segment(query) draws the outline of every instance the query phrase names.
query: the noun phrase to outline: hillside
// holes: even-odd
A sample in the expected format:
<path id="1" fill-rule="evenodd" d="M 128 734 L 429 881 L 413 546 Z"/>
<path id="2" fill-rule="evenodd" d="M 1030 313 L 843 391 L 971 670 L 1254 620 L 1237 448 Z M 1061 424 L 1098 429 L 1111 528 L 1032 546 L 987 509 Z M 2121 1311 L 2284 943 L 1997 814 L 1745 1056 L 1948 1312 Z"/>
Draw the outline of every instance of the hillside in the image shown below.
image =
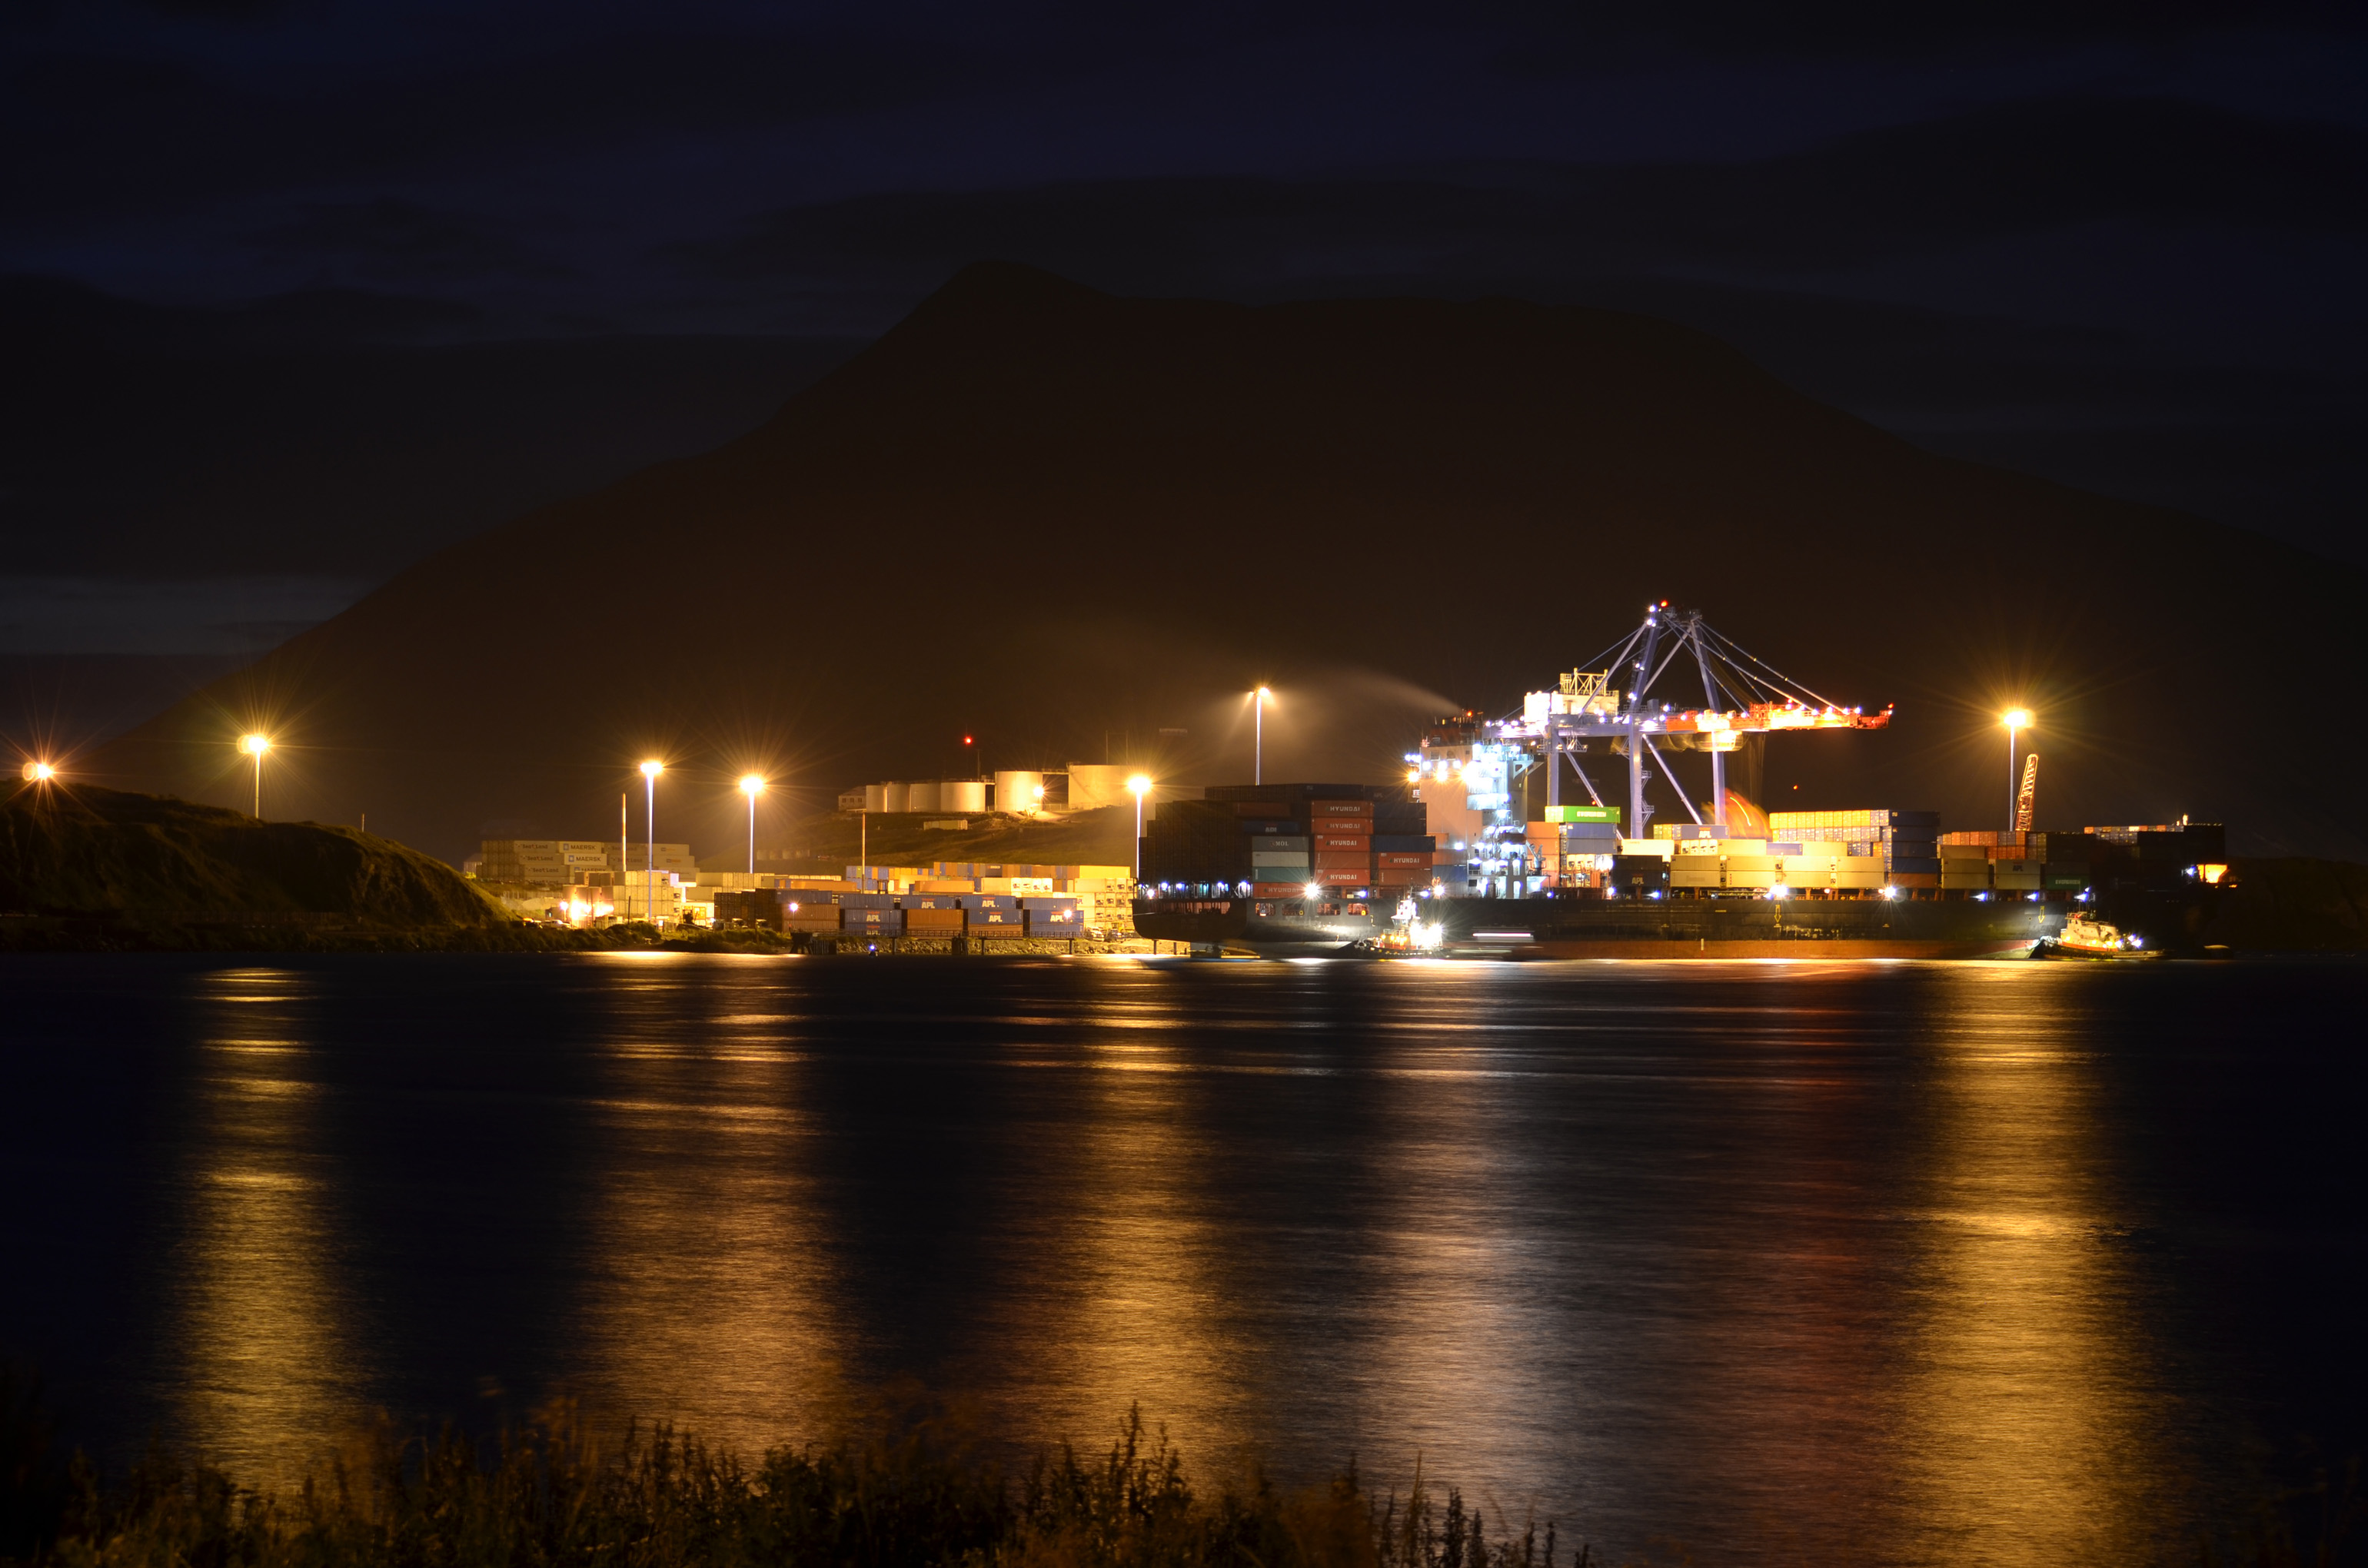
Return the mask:
<path id="1" fill-rule="evenodd" d="M 774 824 L 810 816 L 855 781 L 971 773 L 960 737 L 977 734 L 985 768 L 1123 759 L 1180 782 L 1246 778 L 1251 740 L 1241 693 L 1265 679 L 1281 698 L 1266 726 L 1268 776 L 1390 778 L 1426 714 L 1449 704 L 1500 710 L 1625 634 L 1649 599 L 1691 605 L 1769 663 L 1841 702 L 1900 710 L 1889 733 L 1771 740 L 1761 790 L 1770 805 L 1937 807 L 1952 825 L 1994 825 L 2006 807 L 2000 708 L 2021 701 L 2040 713 L 2041 826 L 2220 818 L 2243 853 L 2368 857 L 2362 727 L 2326 723 L 2266 764 L 2260 734 L 2282 713 L 2288 671 L 2338 692 L 2368 672 L 2368 645 L 2347 631 L 2364 575 L 2222 527 L 1934 456 L 1791 391 L 1713 339 L 1646 317 L 1510 301 L 1347 301 L 1254 307 L 1112 298 L 1026 267 L 977 265 L 743 440 L 525 517 L 434 557 L 331 621 L 76 764 L 82 776 L 230 801 L 232 742 L 244 726 L 275 733 L 275 812 L 371 821 L 456 860 L 484 832 L 609 839 L 622 792 L 641 830 L 640 757 L 664 756 L 657 833 L 717 857 L 746 835 L 734 775 L 767 770 Z"/>
<path id="2" fill-rule="evenodd" d="M 339 926 L 389 931 L 487 930 L 510 925 L 510 918 L 445 865 L 398 844 L 344 827 L 263 821 L 180 800 L 84 787 L 21 790 L 0 805 L 0 915 L 128 916 L 147 924 L 219 924 L 245 917 L 329 917 Z"/>

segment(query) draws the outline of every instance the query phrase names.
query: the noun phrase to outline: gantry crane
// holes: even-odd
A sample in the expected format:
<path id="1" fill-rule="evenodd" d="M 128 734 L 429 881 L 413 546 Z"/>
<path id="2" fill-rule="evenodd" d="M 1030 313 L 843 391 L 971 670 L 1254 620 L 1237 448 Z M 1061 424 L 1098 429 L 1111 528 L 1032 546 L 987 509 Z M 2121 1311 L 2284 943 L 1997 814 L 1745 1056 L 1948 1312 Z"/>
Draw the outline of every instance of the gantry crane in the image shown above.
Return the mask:
<path id="1" fill-rule="evenodd" d="M 1478 724 L 1488 747 L 1520 759 L 1512 777 L 1546 765 L 1547 804 L 1559 807 L 1565 761 L 1599 808 L 1605 803 L 1577 758 L 1588 743 L 1601 739 L 1628 760 L 1630 837 L 1647 836 L 1645 790 L 1647 756 L 1656 764 L 1698 824 L 1703 820 L 1671 770 L 1664 750 L 1702 749 L 1711 755 L 1713 822 L 1726 825 L 1725 756 L 1748 734 L 1794 730 L 1871 730 L 1887 727 L 1894 709 L 1873 713 L 1832 702 L 1782 674 L 1710 627 L 1699 611 L 1677 611 L 1662 600 L 1649 607 L 1637 630 L 1561 678 L 1559 691 L 1528 693 L 1522 715 Z M 1674 670 L 1699 682 L 1702 705 L 1689 709 L 1653 699 L 1656 688 Z M 1620 675 L 1628 678 L 1624 688 L 1611 685 Z"/>

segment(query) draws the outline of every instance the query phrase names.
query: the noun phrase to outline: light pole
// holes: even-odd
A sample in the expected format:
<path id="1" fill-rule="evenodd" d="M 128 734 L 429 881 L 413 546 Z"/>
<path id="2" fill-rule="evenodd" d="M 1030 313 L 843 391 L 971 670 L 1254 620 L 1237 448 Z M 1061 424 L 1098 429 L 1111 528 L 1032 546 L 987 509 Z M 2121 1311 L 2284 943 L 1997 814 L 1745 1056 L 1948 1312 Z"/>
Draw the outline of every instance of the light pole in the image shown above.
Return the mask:
<path id="1" fill-rule="evenodd" d="M 643 761 L 639 767 L 645 779 L 645 913 L 655 925 L 655 779 L 663 770 L 663 764 L 655 759 Z"/>
<path id="2" fill-rule="evenodd" d="M 1139 884 L 1142 878 L 1142 844 L 1144 825 L 1144 800 L 1152 786 L 1152 781 L 1147 776 L 1137 774 L 1129 778 L 1127 787 L 1134 795 L 1136 802 L 1136 816 L 1134 881 Z"/>
<path id="3" fill-rule="evenodd" d="M 1262 785 L 1262 722 L 1264 708 L 1270 699 L 1270 689 L 1262 684 L 1254 694 L 1254 785 Z"/>
<path id="4" fill-rule="evenodd" d="M 2030 725 L 2032 715 L 2028 710 L 2018 708 L 2002 714 L 2002 721 L 2009 732 L 2009 800 L 2008 830 L 2013 830 L 2019 785 L 2016 772 L 2017 754 L 2017 735 L 2020 729 Z"/>
<path id="5" fill-rule="evenodd" d="M 753 877 L 756 862 L 756 810 L 757 797 L 765 791 L 766 780 L 760 776 L 750 774 L 743 777 L 739 781 L 739 788 L 748 797 L 749 830 L 748 869 Z"/>
<path id="6" fill-rule="evenodd" d="M 264 756 L 272 747 L 269 738 L 260 733 L 250 733 L 241 738 L 240 750 L 252 757 L 254 768 L 254 816 L 260 821 L 260 791 L 261 771 Z"/>

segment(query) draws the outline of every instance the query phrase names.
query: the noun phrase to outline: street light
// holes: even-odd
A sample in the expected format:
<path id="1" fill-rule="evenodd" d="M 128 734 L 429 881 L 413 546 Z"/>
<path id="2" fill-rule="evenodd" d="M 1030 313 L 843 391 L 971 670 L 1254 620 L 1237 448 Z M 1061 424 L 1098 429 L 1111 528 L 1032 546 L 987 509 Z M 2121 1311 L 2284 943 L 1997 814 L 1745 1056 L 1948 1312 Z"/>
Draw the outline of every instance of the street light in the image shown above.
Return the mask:
<path id="1" fill-rule="evenodd" d="M 45 783 L 53 778 L 55 771 L 53 766 L 45 761 L 35 760 L 25 763 L 22 769 L 22 777 L 28 783 Z"/>
<path id="2" fill-rule="evenodd" d="M 749 826 L 749 872 L 754 875 L 756 861 L 756 812 L 757 799 L 766 790 L 766 780 L 760 776 L 750 774 L 740 778 L 738 788 L 748 797 Z"/>
<path id="3" fill-rule="evenodd" d="M 652 759 L 642 762 L 639 767 L 645 780 L 645 915 L 655 925 L 655 779 L 665 768 L 659 760 Z"/>
<path id="4" fill-rule="evenodd" d="M 254 770 L 254 816 L 260 821 L 260 790 L 261 770 L 265 755 L 271 749 L 272 743 L 268 737 L 260 733 L 250 733 L 242 737 L 239 743 L 241 752 L 253 757 Z"/>
<path id="5" fill-rule="evenodd" d="M 2019 788 L 2016 770 L 2017 733 L 2031 723 L 2032 716 L 2027 709 L 2016 708 L 2002 715 L 2002 722 L 2009 730 L 2009 801 L 2008 827 L 2009 832 L 2014 828 Z"/>
<path id="6" fill-rule="evenodd" d="M 1264 709 L 1271 699 L 1270 688 L 1262 685 L 1255 691 L 1254 744 L 1254 785 L 1262 784 L 1262 721 Z"/>
<path id="7" fill-rule="evenodd" d="M 1138 884 L 1142 879 L 1142 844 L 1144 825 L 1144 799 L 1153 786 L 1153 781 L 1145 775 L 1138 774 L 1128 778 L 1127 787 L 1134 795 L 1136 801 L 1136 822 L 1134 879 Z"/>

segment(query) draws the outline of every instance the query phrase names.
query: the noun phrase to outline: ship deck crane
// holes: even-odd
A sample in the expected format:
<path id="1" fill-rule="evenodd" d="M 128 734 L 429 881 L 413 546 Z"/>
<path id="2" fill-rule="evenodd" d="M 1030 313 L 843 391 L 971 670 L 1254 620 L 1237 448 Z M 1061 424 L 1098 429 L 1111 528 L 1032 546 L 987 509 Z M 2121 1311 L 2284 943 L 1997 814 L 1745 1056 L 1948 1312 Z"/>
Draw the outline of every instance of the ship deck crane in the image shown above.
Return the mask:
<path id="1" fill-rule="evenodd" d="M 1699 824 L 1702 819 L 1671 771 L 1663 749 L 1702 749 L 1710 752 L 1713 770 L 1712 812 L 1717 825 L 1726 825 L 1725 758 L 1748 734 L 1799 730 L 1872 730 L 1888 727 L 1894 709 L 1873 712 L 1835 703 L 1790 678 L 1710 627 L 1698 610 L 1678 611 L 1662 600 L 1648 607 L 1638 629 L 1561 678 L 1560 691 L 1529 693 L 1521 717 L 1491 722 L 1483 727 L 1496 745 L 1530 754 L 1546 766 L 1547 804 L 1559 806 L 1565 759 L 1599 806 L 1602 798 L 1577 762 L 1577 752 L 1599 738 L 1628 756 L 1630 837 L 1646 837 L 1645 786 L 1649 756 Z M 1656 690 L 1674 670 L 1684 684 L 1699 684 L 1701 703 L 1689 707 L 1655 699 Z M 1627 677 L 1624 687 L 1611 685 L 1616 675 Z"/>

